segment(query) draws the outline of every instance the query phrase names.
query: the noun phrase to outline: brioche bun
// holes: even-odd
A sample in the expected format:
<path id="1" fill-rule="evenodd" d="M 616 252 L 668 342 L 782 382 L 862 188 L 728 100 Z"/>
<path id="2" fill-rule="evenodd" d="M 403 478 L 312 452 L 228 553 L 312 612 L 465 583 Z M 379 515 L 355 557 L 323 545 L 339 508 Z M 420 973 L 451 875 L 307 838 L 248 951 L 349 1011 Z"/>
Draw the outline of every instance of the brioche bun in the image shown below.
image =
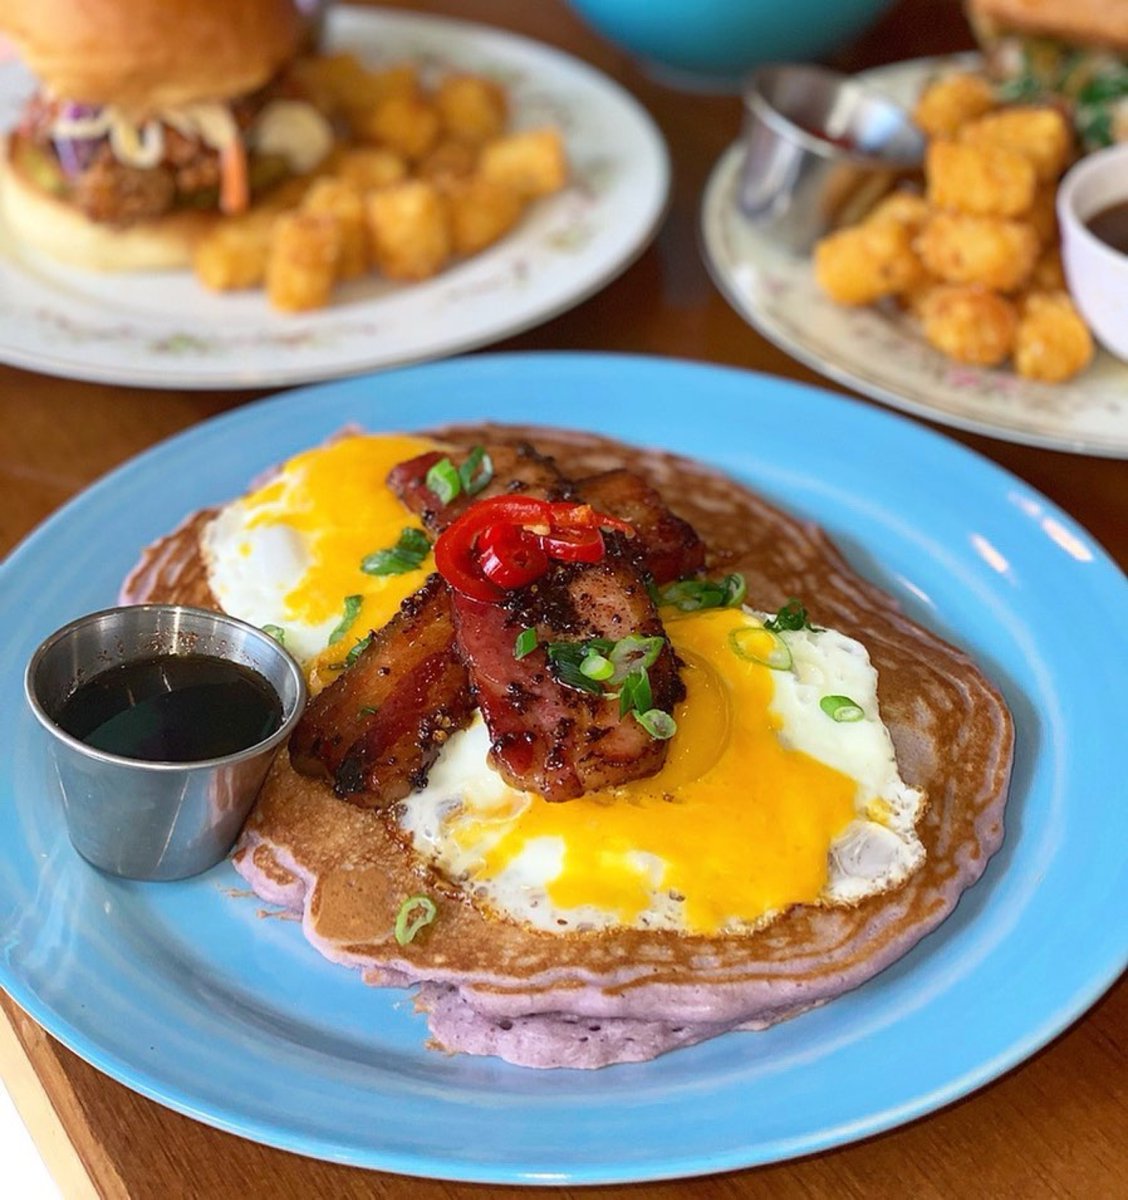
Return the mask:
<path id="1" fill-rule="evenodd" d="M 304 24 L 293 0 L 0 0 L 0 28 L 12 39 L 29 69 L 36 74 L 50 95 L 91 104 L 113 104 L 130 113 L 140 114 L 201 100 L 227 99 L 252 91 L 266 82 L 299 50 Z"/>
<path id="2" fill-rule="evenodd" d="M 1128 53 L 1128 4 L 1099 0 L 968 0 L 968 13 L 974 27 L 979 30 L 986 28 L 996 33 L 1012 32 L 1032 36 L 1045 36 L 1068 43 Z"/>
<path id="3" fill-rule="evenodd" d="M 7 229 L 19 244 L 32 247 L 58 260 L 88 270 L 111 272 L 176 269 L 189 265 L 195 243 L 218 219 L 217 213 L 178 210 L 160 218 L 119 227 L 89 220 L 77 207 L 41 188 L 20 166 L 20 155 L 11 153 L 18 140 L 13 136 L 7 140 L 0 169 L 0 206 Z"/>

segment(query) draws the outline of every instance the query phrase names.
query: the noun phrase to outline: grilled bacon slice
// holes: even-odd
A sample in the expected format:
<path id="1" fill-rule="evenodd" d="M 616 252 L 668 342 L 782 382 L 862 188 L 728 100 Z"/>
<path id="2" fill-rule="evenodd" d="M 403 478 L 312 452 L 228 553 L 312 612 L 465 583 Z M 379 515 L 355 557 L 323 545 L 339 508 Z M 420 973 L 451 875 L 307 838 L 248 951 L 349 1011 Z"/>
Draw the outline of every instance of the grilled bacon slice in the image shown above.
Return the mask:
<path id="1" fill-rule="evenodd" d="M 440 452 L 429 452 L 395 466 L 387 477 L 388 485 L 410 511 L 418 515 L 432 535 L 441 532 L 477 500 L 496 495 L 516 492 L 548 499 L 566 498 L 570 493 L 568 482 L 560 473 L 553 459 L 540 455 L 529 443 L 490 445 L 486 447 L 493 465 L 493 476 L 489 484 L 473 496 L 461 495 L 445 506 L 427 486 L 426 477 L 430 468 L 448 456 Z M 463 454 L 450 455 L 453 462 L 460 463 L 468 456 Z"/>
<path id="2" fill-rule="evenodd" d="M 645 637 L 664 635 L 662 623 L 637 568 L 610 547 L 605 559 L 596 564 L 556 565 L 536 583 L 510 592 L 504 604 L 487 604 L 451 591 L 458 642 L 491 737 L 491 763 L 512 786 L 557 802 L 572 799 L 592 790 L 610 788 L 656 773 L 666 760 L 667 742 L 653 739 L 631 715 L 620 718 L 617 700 L 580 691 L 560 683 L 552 674 L 543 644 L 548 641 L 582 641 L 595 636 L 616 640 L 632 632 Z M 655 706 L 669 712 L 686 695 L 669 642 L 648 672 Z M 514 657 L 514 642 L 520 630 L 536 627 L 540 646 L 521 660 Z"/>
<path id="3" fill-rule="evenodd" d="M 448 736 L 469 722 L 474 706 L 467 672 L 457 651 L 448 588 L 439 575 L 431 575 L 420 590 L 403 602 L 399 611 L 343 673 L 309 703 L 290 740 L 291 763 L 300 773 L 330 779 L 337 794 L 363 807 L 385 807 L 425 784 L 428 772 Z"/>
<path id="4" fill-rule="evenodd" d="M 628 521 L 634 527 L 636 538 L 623 540 L 623 548 L 627 553 L 641 556 L 641 564 L 659 585 L 693 575 L 705 564 L 705 546 L 690 523 L 675 515 L 666 505 L 658 491 L 637 474 L 621 468 L 577 480 L 574 486 L 580 498 L 595 509 Z"/>

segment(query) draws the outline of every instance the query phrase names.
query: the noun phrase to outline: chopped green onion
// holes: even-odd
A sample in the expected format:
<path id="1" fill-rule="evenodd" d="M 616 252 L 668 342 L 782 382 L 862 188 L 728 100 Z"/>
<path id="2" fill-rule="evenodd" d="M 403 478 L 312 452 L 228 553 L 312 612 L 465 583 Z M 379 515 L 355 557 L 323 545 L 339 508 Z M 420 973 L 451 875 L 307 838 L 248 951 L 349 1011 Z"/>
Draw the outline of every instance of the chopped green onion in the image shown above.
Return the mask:
<path id="1" fill-rule="evenodd" d="M 653 705 L 652 690 L 646 668 L 637 667 L 623 680 L 619 695 L 619 714 L 621 718 L 631 711 L 643 712 L 648 711 Z"/>
<path id="2" fill-rule="evenodd" d="M 483 446 L 475 446 L 457 472 L 462 489 L 468 497 L 476 495 L 486 487 L 493 478 L 494 470 L 491 458 Z"/>
<path id="3" fill-rule="evenodd" d="M 536 629 L 532 627 L 527 627 L 518 634 L 515 642 L 514 655 L 515 659 L 522 659 L 534 650 L 538 643 L 538 639 Z"/>
<path id="4" fill-rule="evenodd" d="M 283 627 L 273 624 L 266 624 L 262 626 L 262 631 L 275 640 L 281 645 L 285 646 L 285 641 L 286 633 Z"/>
<path id="5" fill-rule="evenodd" d="M 369 705 L 364 705 L 358 711 L 358 717 L 361 717 L 374 714 L 378 711 L 376 707 Z"/>
<path id="6" fill-rule="evenodd" d="M 360 656 L 368 647 L 372 642 L 374 638 L 374 632 L 370 631 L 366 636 L 358 640 L 350 650 L 343 661 L 343 667 L 347 669 L 352 667 Z"/>
<path id="7" fill-rule="evenodd" d="M 613 668 L 613 674 L 609 676 L 612 687 L 619 684 L 636 668 L 647 669 L 656 662 L 665 644 L 665 639 L 659 636 L 647 637 L 630 634 L 615 643 L 608 656 Z"/>
<path id="8" fill-rule="evenodd" d="M 421 929 L 431 924 L 435 919 L 437 912 L 436 904 L 426 895 L 415 895 L 406 899 L 402 904 L 397 914 L 394 931 L 395 938 L 398 944 L 403 945 L 410 943 Z"/>
<path id="9" fill-rule="evenodd" d="M 462 487 L 462 482 L 458 471 L 448 457 L 444 457 L 430 468 L 426 474 L 425 481 L 427 488 L 435 494 L 443 505 L 447 505 L 459 495 Z"/>
<path id="10" fill-rule="evenodd" d="M 615 666 L 611 660 L 595 652 L 589 652 L 580 664 L 578 669 L 587 678 L 601 682 L 611 679 L 615 671 Z"/>
<path id="11" fill-rule="evenodd" d="M 405 527 L 394 546 L 378 550 L 366 556 L 361 561 L 360 568 L 364 573 L 372 575 L 386 575 L 401 574 L 419 568 L 430 551 L 430 542 L 421 530 L 411 527 Z"/>
<path id="12" fill-rule="evenodd" d="M 836 722 L 845 723 L 850 723 L 862 720 L 865 715 L 863 708 L 850 698 L 843 695 L 828 695 L 821 698 L 820 703 L 821 709 Z"/>
<path id="13" fill-rule="evenodd" d="M 657 594 L 657 604 L 665 606 L 675 606 L 679 611 L 688 612 L 711 608 L 737 607 L 745 600 L 747 590 L 746 581 L 742 575 L 733 573 L 718 581 L 703 579 L 685 579 L 674 582 L 659 590 Z"/>
<path id="14" fill-rule="evenodd" d="M 363 602 L 363 595 L 356 594 L 347 596 L 344 601 L 344 607 L 342 619 L 330 634 L 327 645 L 334 645 L 343 638 L 356 620 Z"/>
<path id="15" fill-rule="evenodd" d="M 595 638 L 582 642 L 547 642 L 545 648 L 552 674 L 562 685 L 597 695 L 603 694 L 602 684 L 582 673 L 581 664 L 591 654 L 608 655 L 616 644 L 608 639 Z"/>
<path id="16" fill-rule="evenodd" d="M 677 725 L 675 719 L 669 714 L 657 708 L 652 708 L 644 712 L 634 711 L 635 718 L 651 737 L 657 740 L 668 740 L 677 732 Z"/>
<path id="17" fill-rule="evenodd" d="M 812 632 L 823 632 L 821 628 L 815 626 L 811 623 L 805 606 L 796 598 L 791 598 L 784 606 L 779 609 L 774 618 L 767 619 L 764 623 L 764 628 L 773 631 L 798 631 L 805 628 Z"/>
<path id="18" fill-rule="evenodd" d="M 730 647 L 737 656 L 747 661 L 751 661 L 775 670 L 789 670 L 793 663 L 791 651 L 780 635 L 765 624 L 763 627 L 753 626 L 746 626 L 730 631 L 729 636 Z"/>

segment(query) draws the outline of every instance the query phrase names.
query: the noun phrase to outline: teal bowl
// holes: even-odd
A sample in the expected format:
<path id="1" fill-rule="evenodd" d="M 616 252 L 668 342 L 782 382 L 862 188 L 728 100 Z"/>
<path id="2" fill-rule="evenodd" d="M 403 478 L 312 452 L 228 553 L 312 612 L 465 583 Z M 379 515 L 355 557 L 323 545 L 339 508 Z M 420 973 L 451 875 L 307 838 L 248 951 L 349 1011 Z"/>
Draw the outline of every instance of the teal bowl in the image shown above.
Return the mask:
<path id="1" fill-rule="evenodd" d="M 674 85 L 721 90 L 738 87 L 746 71 L 759 64 L 777 61 L 806 61 L 817 59 L 861 33 L 892 4 L 892 0 L 568 0 L 574 10 L 597 31 L 637 59 L 652 76 Z"/>

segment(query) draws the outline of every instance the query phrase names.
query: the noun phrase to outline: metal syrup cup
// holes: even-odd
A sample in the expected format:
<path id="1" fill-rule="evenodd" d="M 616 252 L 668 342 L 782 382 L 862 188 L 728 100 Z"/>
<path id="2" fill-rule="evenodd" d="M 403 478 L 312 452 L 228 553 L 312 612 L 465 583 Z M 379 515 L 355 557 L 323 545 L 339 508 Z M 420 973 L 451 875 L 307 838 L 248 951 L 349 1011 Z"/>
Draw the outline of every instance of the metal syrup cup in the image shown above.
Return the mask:
<path id="1" fill-rule="evenodd" d="M 182 606 L 150 604 L 109 609 L 84 616 L 50 634 L 32 655 L 25 673 L 25 695 L 34 714 L 48 734 L 52 763 L 62 794 L 68 832 L 75 849 L 89 862 L 108 873 L 137 880 L 173 880 L 195 875 L 223 860 L 233 846 L 276 754 L 301 715 L 307 695 L 303 670 L 276 640 L 250 624 L 216 612 Z M 125 757 L 98 750 L 65 732 L 55 721 L 66 700 L 82 683 L 119 664 L 166 654 L 202 654 L 228 659 L 260 673 L 277 693 L 282 705 L 282 725 L 269 737 L 241 751 L 218 758 L 189 762 L 156 762 Z"/>
<path id="2" fill-rule="evenodd" d="M 892 100 L 835 71 L 816 66 L 776 64 L 753 71 L 745 93 L 744 154 L 736 201 L 743 214 L 796 254 L 807 254 L 825 234 L 861 219 L 877 201 L 900 180 L 920 170 L 924 155 L 925 139 L 906 112 Z M 831 139 L 841 139 L 849 146 L 838 145 Z"/>

